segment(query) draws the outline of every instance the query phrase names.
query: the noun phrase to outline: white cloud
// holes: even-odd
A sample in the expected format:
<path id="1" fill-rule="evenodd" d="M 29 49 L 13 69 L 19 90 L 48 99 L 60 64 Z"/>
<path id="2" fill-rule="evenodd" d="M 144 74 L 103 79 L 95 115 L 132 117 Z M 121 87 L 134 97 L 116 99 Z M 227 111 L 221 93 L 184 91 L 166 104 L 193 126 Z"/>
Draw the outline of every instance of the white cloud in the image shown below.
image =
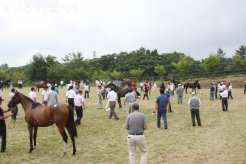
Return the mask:
<path id="1" fill-rule="evenodd" d="M 210 52 L 216 52 L 219 47 L 226 51 L 228 56 L 232 56 L 235 51 L 241 45 L 245 44 L 246 40 L 244 36 L 246 32 L 246 11 L 245 9 L 246 1 L 242 0 L 233 1 L 231 0 L 188 0 L 184 1 L 176 0 L 114 0 L 77 0 L 67 1 L 63 0 L 49 1 L 35 1 L 27 0 L 19 1 L 9 0 L 8 2 L 0 1 L 0 64 L 6 63 L 10 66 L 18 66 L 28 64 L 35 53 L 50 54 L 55 55 L 59 59 L 63 58 L 69 52 L 78 51 L 82 52 L 85 58 L 92 58 L 93 51 L 97 51 L 97 56 L 125 51 L 135 50 L 141 47 L 152 49 L 158 49 L 159 53 L 178 51 L 186 53 L 196 59 L 206 58 Z"/>

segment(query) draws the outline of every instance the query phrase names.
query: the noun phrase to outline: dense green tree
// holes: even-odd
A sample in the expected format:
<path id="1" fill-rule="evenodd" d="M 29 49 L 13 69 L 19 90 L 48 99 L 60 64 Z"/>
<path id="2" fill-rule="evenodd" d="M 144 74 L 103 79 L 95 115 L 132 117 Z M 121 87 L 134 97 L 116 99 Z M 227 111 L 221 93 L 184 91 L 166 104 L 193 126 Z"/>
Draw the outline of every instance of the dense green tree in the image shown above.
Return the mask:
<path id="1" fill-rule="evenodd" d="M 245 59 L 246 57 L 246 46 L 243 45 L 242 44 L 238 50 L 236 50 L 236 54 L 238 55 L 243 59 Z"/>
<path id="2" fill-rule="evenodd" d="M 246 59 L 242 58 L 243 57 L 238 54 L 236 54 L 235 56 L 234 54 L 232 61 L 234 68 L 240 69 L 245 67 L 246 65 Z"/>
<path id="3" fill-rule="evenodd" d="M 111 75 L 110 73 L 112 79 L 121 79 L 122 77 L 122 76 L 121 72 L 119 72 L 115 70 L 112 72 L 111 71 Z"/>
<path id="4" fill-rule="evenodd" d="M 27 70 L 29 75 L 29 79 L 32 81 L 36 81 L 45 80 L 47 79 L 47 75 L 48 65 L 46 62 L 45 58 L 42 54 L 38 53 L 33 56 L 33 59 L 30 65 L 29 64 L 29 69 Z"/>
<path id="5" fill-rule="evenodd" d="M 181 58 L 177 63 L 173 63 L 173 64 L 178 72 L 179 72 L 180 76 L 183 77 L 190 75 L 188 74 L 193 74 L 194 67 L 192 66 L 194 66 L 194 62 L 195 62 L 193 58 L 189 56 L 185 56 Z"/>
<path id="6" fill-rule="evenodd" d="M 209 57 L 205 58 L 203 62 L 203 66 L 204 66 L 206 71 L 211 72 L 209 73 L 217 71 L 218 68 L 220 64 L 220 60 L 218 56 L 214 54 L 210 54 Z"/>
<path id="7" fill-rule="evenodd" d="M 141 77 L 144 71 L 143 69 L 131 69 L 129 72 L 132 77 L 133 75 L 133 77 L 138 79 L 139 78 Z"/>
<path id="8" fill-rule="evenodd" d="M 166 72 L 166 69 L 164 65 L 159 65 L 159 64 L 155 66 L 154 65 L 154 69 L 156 73 L 161 77 L 159 78 L 163 77 Z"/>

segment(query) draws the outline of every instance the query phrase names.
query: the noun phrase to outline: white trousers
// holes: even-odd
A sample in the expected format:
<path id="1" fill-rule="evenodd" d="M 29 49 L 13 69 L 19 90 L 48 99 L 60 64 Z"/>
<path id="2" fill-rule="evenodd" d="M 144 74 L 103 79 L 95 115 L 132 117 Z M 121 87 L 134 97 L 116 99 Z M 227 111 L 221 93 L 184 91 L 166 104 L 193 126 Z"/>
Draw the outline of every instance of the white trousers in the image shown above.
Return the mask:
<path id="1" fill-rule="evenodd" d="M 144 135 L 128 135 L 127 142 L 128 142 L 128 146 L 129 156 L 130 164 L 135 164 L 135 156 L 136 146 L 138 146 L 141 152 L 141 157 L 140 164 L 147 164 L 147 163 L 148 152 L 147 143 L 145 139 Z"/>

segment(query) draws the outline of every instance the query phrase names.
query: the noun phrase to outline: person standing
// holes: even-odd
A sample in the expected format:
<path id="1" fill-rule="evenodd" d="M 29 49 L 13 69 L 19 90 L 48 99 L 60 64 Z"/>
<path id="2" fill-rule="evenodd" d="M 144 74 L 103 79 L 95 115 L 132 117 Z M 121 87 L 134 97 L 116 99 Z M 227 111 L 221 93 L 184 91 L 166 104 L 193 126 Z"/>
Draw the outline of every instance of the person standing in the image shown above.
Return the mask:
<path id="1" fill-rule="evenodd" d="M 13 113 L 11 111 L 7 113 L 4 115 L 4 113 L 5 113 L 1 107 L 2 101 L 4 101 L 0 96 L 0 131 L 1 141 L 2 139 L 1 144 L 1 152 L 5 152 L 6 148 L 6 126 L 5 119 L 8 118 L 8 117 L 13 115 Z"/>
<path id="2" fill-rule="evenodd" d="M 128 92 L 125 96 L 124 105 L 127 112 L 128 113 L 130 113 L 132 103 L 136 100 L 135 97 L 136 96 L 132 93 L 132 89 L 130 88 L 128 88 Z"/>
<path id="3" fill-rule="evenodd" d="M 158 87 L 156 82 L 155 81 L 152 87 L 152 88 L 155 98 L 157 97 L 157 91 Z"/>
<path id="4" fill-rule="evenodd" d="M 149 100 L 148 93 L 148 83 L 147 81 L 144 85 L 144 93 L 143 100 L 144 100 L 146 96 L 148 101 Z"/>
<path id="5" fill-rule="evenodd" d="M 141 157 L 140 164 L 145 164 L 147 163 L 148 153 L 148 149 L 146 140 L 144 134 L 144 130 L 148 129 L 147 128 L 147 121 L 145 116 L 143 113 L 139 112 L 139 104 L 135 102 L 134 102 L 131 107 L 131 113 L 127 116 L 126 121 L 126 128 L 128 131 L 128 135 L 127 140 L 128 146 L 129 158 L 130 164 L 135 164 L 135 157 L 136 147 L 138 146 L 141 152 Z"/>
<path id="6" fill-rule="evenodd" d="M 157 112 L 157 128 L 160 128 L 161 126 L 161 117 L 163 118 L 164 124 L 164 128 L 167 129 L 168 129 L 167 114 L 167 107 L 170 102 L 169 97 L 165 93 L 164 89 L 161 88 L 160 91 L 160 96 L 157 97 L 155 105 L 155 111 L 153 111 L 153 113 Z"/>
<path id="7" fill-rule="evenodd" d="M 119 119 L 115 111 L 116 103 L 116 102 L 118 98 L 117 94 L 114 90 L 114 87 L 111 87 L 111 89 L 107 96 L 107 97 L 109 104 L 110 110 L 109 119 L 113 118 L 111 117 L 114 116 L 117 121 Z"/>
<path id="8" fill-rule="evenodd" d="M 73 86 L 69 86 L 69 88 L 66 94 L 66 103 L 68 103 L 68 105 L 72 107 L 73 109 L 74 107 L 74 98 L 76 95 L 75 91 L 73 90 Z"/>
<path id="9" fill-rule="evenodd" d="M 75 121 L 75 125 L 77 126 L 81 124 L 81 120 L 83 116 L 83 110 L 85 110 L 85 106 L 84 97 L 82 95 L 82 90 L 79 90 L 77 95 L 75 96 L 74 101 L 75 109 L 77 117 L 77 119 Z"/>
<path id="10" fill-rule="evenodd" d="M 214 101 L 215 93 L 215 85 L 212 83 L 211 82 L 210 89 L 210 101 Z"/>
<path id="11" fill-rule="evenodd" d="M 36 97 L 35 88 L 33 87 L 31 87 L 31 91 L 29 93 L 29 98 L 33 100 L 35 103 L 36 101 Z"/>
<path id="12" fill-rule="evenodd" d="M 178 84 L 178 89 L 177 87 L 176 93 L 178 101 L 178 104 L 182 104 L 183 95 L 184 89 L 182 85 L 180 84 Z"/>
<path id="13" fill-rule="evenodd" d="M 43 92 L 42 90 L 42 95 L 43 103 L 46 107 L 47 106 L 47 102 L 49 91 L 48 90 L 48 86 L 45 86 Z"/>
<path id="14" fill-rule="evenodd" d="M 231 99 L 229 98 L 233 99 L 232 92 L 232 83 L 230 82 L 228 86 L 228 99 Z"/>
<path id="15" fill-rule="evenodd" d="M 51 90 L 48 94 L 47 99 L 47 105 L 51 106 L 55 106 L 58 105 L 58 98 L 56 90 L 55 92 L 55 87 L 53 86 L 52 85 Z"/>
<path id="16" fill-rule="evenodd" d="M 222 110 L 224 111 L 228 111 L 228 91 L 226 87 L 224 87 L 222 92 L 220 93 L 222 105 Z"/>
<path id="17" fill-rule="evenodd" d="M 244 94 L 246 94 L 246 81 L 244 81 L 245 85 L 244 83 Z"/>
<path id="18" fill-rule="evenodd" d="M 89 98 L 89 86 L 86 82 L 84 85 L 84 88 L 85 94 L 84 98 Z"/>
<path id="19" fill-rule="evenodd" d="M 201 105 L 201 102 L 199 97 L 197 97 L 195 92 L 194 91 L 191 93 L 191 97 L 189 99 L 188 104 L 190 107 L 191 117 L 192 121 L 192 125 L 195 126 L 196 126 L 195 118 L 196 118 L 198 126 L 201 126 L 201 122 L 200 118 L 199 109 Z"/>

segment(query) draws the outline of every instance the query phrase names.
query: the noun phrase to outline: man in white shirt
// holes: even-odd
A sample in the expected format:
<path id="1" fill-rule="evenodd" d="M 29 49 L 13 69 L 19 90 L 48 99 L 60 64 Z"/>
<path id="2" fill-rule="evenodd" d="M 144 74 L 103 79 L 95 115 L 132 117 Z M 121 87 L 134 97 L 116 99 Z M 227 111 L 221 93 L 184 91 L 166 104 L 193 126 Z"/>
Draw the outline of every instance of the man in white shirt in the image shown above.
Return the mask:
<path id="1" fill-rule="evenodd" d="M 111 87 L 111 89 L 107 96 L 108 102 L 109 100 L 110 112 L 109 119 L 113 118 L 111 117 L 114 116 L 117 121 L 119 119 L 115 111 L 116 102 L 118 98 L 117 94 L 114 90 L 114 87 Z"/>
<path id="2" fill-rule="evenodd" d="M 223 111 L 227 111 L 228 109 L 228 91 L 226 87 L 227 86 L 224 86 L 223 91 L 220 93 L 222 105 L 222 109 Z"/>
<path id="3" fill-rule="evenodd" d="M 42 92 L 43 103 L 46 107 L 47 103 L 48 95 L 49 93 L 48 86 L 45 86 L 43 91 Z"/>
<path id="4" fill-rule="evenodd" d="M 77 126 L 81 124 L 81 120 L 83 116 L 83 110 L 85 110 L 85 106 L 84 99 L 82 95 L 82 90 L 79 90 L 77 95 L 75 96 L 74 101 L 75 109 L 77 117 L 77 119 L 75 121 L 75 125 Z"/>
<path id="5" fill-rule="evenodd" d="M 70 107 L 71 106 L 73 109 L 74 107 L 74 98 L 76 95 L 75 91 L 73 90 L 73 86 L 70 86 L 66 94 L 66 103 L 68 103 Z"/>
<path id="6" fill-rule="evenodd" d="M 31 87 L 31 91 L 29 93 L 29 98 L 33 100 L 35 103 L 36 101 L 36 97 L 35 88 L 33 87 Z"/>

